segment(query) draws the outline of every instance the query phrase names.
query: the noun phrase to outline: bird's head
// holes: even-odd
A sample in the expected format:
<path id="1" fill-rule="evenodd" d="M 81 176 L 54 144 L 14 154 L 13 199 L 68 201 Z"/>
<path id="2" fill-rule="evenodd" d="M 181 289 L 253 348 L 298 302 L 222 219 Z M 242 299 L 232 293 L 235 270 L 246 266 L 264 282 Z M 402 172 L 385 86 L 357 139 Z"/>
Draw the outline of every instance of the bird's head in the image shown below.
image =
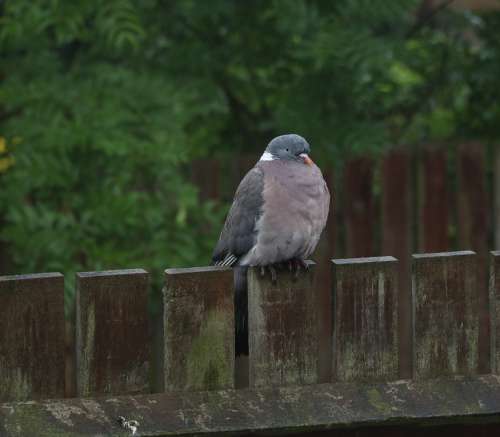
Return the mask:
<path id="1" fill-rule="evenodd" d="M 286 135 L 282 135 L 275 138 L 270 142 L 261 158 L 262 161 L 281 160 L 288 160 L 305 163 L 312 166 L 313 162 L 309 156 L 310 150 L 310 146 L 304 138 L 295 134 L 288 134 Z"/>

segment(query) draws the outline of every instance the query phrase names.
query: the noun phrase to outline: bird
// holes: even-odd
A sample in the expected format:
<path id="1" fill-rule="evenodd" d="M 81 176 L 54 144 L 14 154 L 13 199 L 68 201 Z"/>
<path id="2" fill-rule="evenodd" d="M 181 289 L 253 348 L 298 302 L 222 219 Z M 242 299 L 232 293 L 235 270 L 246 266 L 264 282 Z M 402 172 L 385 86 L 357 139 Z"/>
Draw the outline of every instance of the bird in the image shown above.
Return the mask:
<path id="1" fill-rule="evenodd" d="M 217 266 L 232 267 L 234 272 L 235 304 L 235 355 L 248 355 L 248 306 L 247 271 L 249 267 L 259 267 L 262 274 L 269 270 L 273 282 L 277 281 L 277 267 L 286 265 L 298 275 L 300 269 L 307 269 L 306 260 L 314 251 L 327 221 L 330 202 L 330 194 L 326 183 L 320 170 L 310 157 L 310 144 L 298 134 L 284 134 L 271 140 L 257 163 L 243 178 L 237 189 L 212 256 L 212 263 Z"/>

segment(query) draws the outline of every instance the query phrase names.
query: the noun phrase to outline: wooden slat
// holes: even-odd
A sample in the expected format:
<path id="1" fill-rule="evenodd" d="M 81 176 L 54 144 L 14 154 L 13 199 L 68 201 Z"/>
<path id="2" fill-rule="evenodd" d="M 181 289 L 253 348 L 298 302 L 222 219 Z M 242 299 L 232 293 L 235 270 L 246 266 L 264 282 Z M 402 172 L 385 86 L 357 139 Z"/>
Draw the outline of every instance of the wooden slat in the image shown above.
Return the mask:
<path id="1" fill-rule="evenodd" d="M 491 359 L 491 373 L 500 374 L 500 251 L 491 252 L 490 273 L 489 298 L 490 321 L 491 333 L 490 341 Z"/>
<path id="2" fill-rule="evenodd" d="M 493 178 L 493 199 L 494 207 L 493 222 L 494 244 L 494 249 L 500 250 L 500 144 L 497 144 L 494 149 Z"/>
<path id="3" fill-rule="evenodd" d="M 447 375 L 469 375 L 478 373 L 478 343 L 479 325 L 478 302 L 475 272 L 475 253 L 470 251 L 460 252 L 413 255 L 412 294 L 414 307 L 413 332 L 414 356 L 414 378 L 424 379 Z"/>
<path id="4" fill-rule="evenodd" d="M 317 263 L 315 274 L 316 286 L 314 290 L 316 294 L 317 311 L 319 327 L 318 342 L 319 340 L 319 382 L 329 382 L 331 379 L 331 371 L 332 353 L 331 349 L 332 321 L 332 298 L 331 294 L 332 272 L 330 261 L 334 256 L 335 249 L 336 219 L 336 213 L 335 206 L 332 201 L 332 206 L 328 217 L 327 224 L 323 232 L 313 256 Z M 334 185 L 334 175 L 332 169 L 323 169 L 325 180 L 327 183 L 332 199 L 336 199 Z"/>
<path id="5" fill-rule="evenodd" d="M 149 393 L 149 376 L 150 350 L 148 336 L 148 323 L 147 306 L 149 275 L 144 269 L 76 273 L 77 296 L 76 301 L 77 396 L 88 396 L 106 394 Z"/>
<path id="6" fill-rule="evenodd" d="M 0 435 L 7 437 L 45 436 L 131 436 L 132 432 L 121 429 L 117 420 L 119 416 L 138 421 L 137 436 L 158 436 L 301 435 L 324 431 L 320 436 L 338 437 L 409 436 L 428 436 L 430 426 L 452 424 L 456 426 L 473 424 L 500 423 L 500 382 L 498 377 L 490 375 L 476 378 L 457 378 L 427 381 L 401 381 L 369 384 L 347 383 L 312 385 L 299 387 L 265 388 L 258 390 L 229 390 L 206 392 L 169 393 L 96 399 L 73 399 L 18 403 L 0 405 Z M 394 434 L 379 432 L 381 426 L 392 427 Z M 482 435 L 496 436 L 500 428 L 498 425 L 492 433 Z M 412 431 L 423 430 L 419 434 L 407 433 L 409 426 Z M 449 436 L 481 435 L 460 433 Z"/>
<path id="7" fill-rule="evenodd" d="M 398 259 L 399 287 L 398 299 L 399 315 L 399 341 L 400 377 L 405 378 L 410 378 L 412 374 L 411 363 L 411 315 L 410 270 L 410 262 L 412 242 L 411 237 L 411 219 L 412 215 L 410 197 L 410 183 L 411 179 L 410 160 L 408 153 L 398 150 L 394 150 L 387 155 L 384 160 L 382 170 L 382 254 L 391 255 Z"/>
<path id="8" fill-rule="evenodd" d="M 234 329 L 233 274 L 231 269 L 216 267 L 202 268 L 170 269 L 165 270 L 164 305 L 164 382 L 165 390 L 214 390 L 234 387 Z"/>
<path id="9" fill-rule="evenodd" d="M 301 273 L 296 281 L 288 270 L 279 270 L 277 283 L 273 284 L 269 275 L 261 276 L 259 268 L 250 268 L 248 272 L 248 301 L 249 353 L 249 387 L 258 387 L 313 384 L 318 382 L 319 325 L 317 312 L 316 295 L 314 291 L 315 264 L 308 260 L 309 271 Z"/>
<path id="10" fill-rule="evenodd" d="M 293 274 L 285 270 L 279 271 L 277 283 L 273 285 L 269 274 L 261 276 L 258 268 L 250 268 L 248 274 L 249 350 L 249 387 L 296 385 L 317 383 L 319 377 L 318 344 L 319 322 L 317 308 L 317 299 L 314 290 L 314 282 L 315 264 L 309 261 L 309 272 L 301 273 L 295 282 Z"/>
<path id="11" fill-rule="evenodd" d="M 373 160 L 366 158 L 358 158 L 347 163 L 344 172 L 343 200 L 346 238 L 346 256 L 351 257 L 364 257 L 373 255 L 374 216 L 373 199 Z"/>
<path id="12" fill-rule="evenodd" d="M 334 275 L 333 284 L 334 311 L 333 348 L 333 379 L 341 382 L 362 381 L 376 381 L 398 379 L 399 375 L 398 336 L 398 281 L 397 260 L 392 257 L 382 257 L 380 258 L 368 258 L 333 260 Z"/>
<path id="13" fill-rule="evenodd" d="M 0 277 L 0 401 L 64 397 L 64 277 L 59 273 L 40 274 Z"/>
<path id="14" fill-rule="evenodd" d="M 459 145 L 457 160 L 458 188 L 457 192 L 458 208 L 458 232 L 460 249 L 466 249 L 475 251 L 477 255 L 476 260 L 477 288 L 478 303 L 480 310 L 479 335 L 479 373 L 488 373 L 490 369 L 490 339 L 489 316 L 486 310 L 488 299 L 488 281 L 487 277 L 488 265 L 488 238 L 490 210 L 486 188 L 486 178 L 485 145 L 476 143 L 468 143 Z"/>
<path id="15" fill-rule="evenodd" d="M 419 234 L 419 245 L 421 253 L 427 253 L 445 251 L 449 249 L 448 234 L 448 226 L 449 214 L 448 195 L 447 172 L 447 156 L 445 148 L 436 146 L 434 147 L 428 147 L 424 150 L 420 170 L 420 203 Z"/>

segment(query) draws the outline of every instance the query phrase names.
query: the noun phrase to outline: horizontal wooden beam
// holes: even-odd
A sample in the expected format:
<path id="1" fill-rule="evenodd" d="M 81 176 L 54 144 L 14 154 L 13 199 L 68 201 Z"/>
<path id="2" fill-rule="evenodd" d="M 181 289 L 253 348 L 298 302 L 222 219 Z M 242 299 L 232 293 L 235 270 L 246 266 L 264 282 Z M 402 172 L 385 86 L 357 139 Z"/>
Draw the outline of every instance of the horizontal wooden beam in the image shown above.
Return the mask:
<path id="1" fill-rule="evenodd" d="M 302 433 L 325 430 L 334 435 L 333 430 L 388 426 L 434 425 L 483 423 L 500 423 L 500 377 L 489 375 L 478 377 L 463 378 L 459 377 L 416 382 L 408 380 L 373 384 L 343 383 L 250 390 L 227 390 L 207 392 L 185 392 L 117 397 L 36 401 L 0 404 L 0 435 L 10 437 L 38 435 L 41 429 L 48 435 L 80 436 L 89 435 L 116 435 L 120 433 L 119 417 L 138 421 L 137 436 L 183 436 L 233 434 L 269 434 L 273 432 Z"/>

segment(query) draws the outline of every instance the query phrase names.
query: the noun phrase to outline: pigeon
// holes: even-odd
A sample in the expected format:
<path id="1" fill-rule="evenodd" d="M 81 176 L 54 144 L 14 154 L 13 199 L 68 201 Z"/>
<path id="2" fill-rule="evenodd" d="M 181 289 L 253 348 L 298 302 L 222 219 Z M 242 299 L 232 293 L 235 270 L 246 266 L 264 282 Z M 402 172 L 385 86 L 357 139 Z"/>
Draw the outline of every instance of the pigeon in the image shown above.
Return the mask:
<path id="1" fill-rule="evenodd" d="M 315 249 L 326 223 L 329 211 L 330 195 L 325 181 L 320 170 L 310 157 L 310 146 L 304 138 L 295 134 L 277 136 L 268 145 L 257 164 L 245 175 L 236 191 L 233 202 L 213 253 L 212 260 L 214 265 L 230 267 L 234 267 L 235 305 L 236 355 L 248 355 L 248 328 L 247 324 L 248 300 L 246 279 L 248 267 L 260 267 L 262 274 L 268 269 L 274 283 L 277 279 L 276 270 L 278 266 L 288 265 L 297 275 L 301 268 L 307 268 L 305 261 Z"/>

